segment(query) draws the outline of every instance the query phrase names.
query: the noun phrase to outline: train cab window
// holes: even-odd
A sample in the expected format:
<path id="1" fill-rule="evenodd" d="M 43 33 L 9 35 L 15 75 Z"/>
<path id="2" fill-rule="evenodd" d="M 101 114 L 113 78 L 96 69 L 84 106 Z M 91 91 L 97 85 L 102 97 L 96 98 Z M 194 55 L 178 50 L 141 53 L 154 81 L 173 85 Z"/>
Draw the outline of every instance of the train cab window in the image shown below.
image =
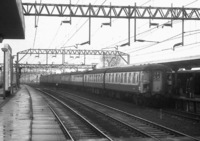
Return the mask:
<path id="1" fill-rule="evenodd" d="M 142 75 L 142 82 L 147 83 L 149 83 L 149 72 L 143 72 Z"/>

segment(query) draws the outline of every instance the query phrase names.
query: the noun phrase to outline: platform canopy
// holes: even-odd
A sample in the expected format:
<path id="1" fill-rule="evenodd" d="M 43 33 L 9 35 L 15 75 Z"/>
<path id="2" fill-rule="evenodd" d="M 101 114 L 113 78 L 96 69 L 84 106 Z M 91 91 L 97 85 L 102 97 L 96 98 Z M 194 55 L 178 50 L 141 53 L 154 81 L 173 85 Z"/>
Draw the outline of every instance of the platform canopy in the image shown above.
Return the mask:
<path id="1" fill-rule="evenodd" d="M 163 60 L 152 61 L 148 62 L 144 62 L 136 64 L 135 65 L 147 64 L 151 64 L 155 63 L 162 64 L 168 66 L 174 70 L 175 71 L 179 69 L 185 68 L 183 69 L 189 70 L 193 68 L 199 68 L 200 66 L 200 56 L 194 55 L 196 56 L 190 56 L 179 58 L 175 58 Z"/>
<path id="2" fill-rule="evenodd" d="M 24 17 L 22 9 L 22 4 L 21 0 L 1 0 L 0 3 L 0 36 L 3 36 L 4 39 L 24 39 L 25 37 L 25 28 Z"/>
<path id="3" fill-rule="evenodd" d="M 187 70 L 191 70 L 189 69 L 200 67 L 200 56 L 191 56 L 187 57 L 175 59 L 172 59 L 161 62 L 159 62 L 159 63 L 166 65 L 170 67 L 174 70 L 177 70 L 181 68 L 185 68 Z"/>

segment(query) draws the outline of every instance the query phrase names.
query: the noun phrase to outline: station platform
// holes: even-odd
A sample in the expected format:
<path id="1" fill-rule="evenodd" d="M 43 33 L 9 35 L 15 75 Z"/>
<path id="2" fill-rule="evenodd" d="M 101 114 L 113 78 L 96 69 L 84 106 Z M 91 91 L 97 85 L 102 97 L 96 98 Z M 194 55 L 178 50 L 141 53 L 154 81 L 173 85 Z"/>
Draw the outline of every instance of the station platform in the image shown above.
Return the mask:
<path id="1" fill-rule="evenodd" d="M 178 109 L 183 110 L 187 112 L 195 113 L 200 114 L 200 99 L 199 97 L 189 98 L 184 96 L 180 96 L 178 97 L 174 97 L 175 101 L 175 108 Z"/>
<path id="2" fill-rule="evenodd" d="M 41 95 L 31 87 L 23 85 L 11 98 L 6 98 L 6 103 L 1 96 L 0 99 L 0 140 L 5 141 L 31 141 L 29 140 L 36 141 L 62 141 L 66 140 L 58 122 L 57 122 L 55 117 L 52 112 L 49 108 L 48 105 Z"/>

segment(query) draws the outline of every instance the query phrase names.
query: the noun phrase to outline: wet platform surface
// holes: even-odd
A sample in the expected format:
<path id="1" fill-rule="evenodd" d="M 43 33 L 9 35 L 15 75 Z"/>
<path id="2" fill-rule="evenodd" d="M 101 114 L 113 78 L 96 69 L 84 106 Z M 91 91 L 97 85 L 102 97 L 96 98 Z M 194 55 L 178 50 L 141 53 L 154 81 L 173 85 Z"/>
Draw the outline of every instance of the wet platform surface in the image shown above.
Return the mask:
<path id="1" fill-rule="evenodd" d="M 55 117 L 49 108 L 46 102 L 38 92 L 28 86 L 22 86 L 20 90 L 16 93 L 14 97 L 12 98 L 2 106 L 0 108 L 0 141 L 31 141 L 29 140 L 36 141 L 62 141 L 66 140 L 64 135 L 58 123 L 57 122 Z M 1 103 L 3 100 L 0 101 Z"/>

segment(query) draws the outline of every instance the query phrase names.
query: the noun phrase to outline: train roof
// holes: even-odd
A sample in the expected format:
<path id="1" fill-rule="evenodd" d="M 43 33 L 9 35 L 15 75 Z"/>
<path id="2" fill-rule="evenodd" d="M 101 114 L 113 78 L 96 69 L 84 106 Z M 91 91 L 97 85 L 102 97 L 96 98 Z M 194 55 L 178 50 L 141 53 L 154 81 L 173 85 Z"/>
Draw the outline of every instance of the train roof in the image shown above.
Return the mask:
<path id="1" fill-rule="evenodd" d="M 200 70 L 181 70 L 179 71 L 177 72 L 179 73 L 200 73 Z"/>
<path id="2" fill-rule="evenodd" d="M 84 74 L 86 72 L 79 71 L 77 72 L 72 72 L 69 74 L 73 75 Z"/>
<path id="3" fill-rule="evenodd" d="M 147 64 L 145 65 L 131 66 L 123 67 L 111 68 L 106 71 L 109 72 L 124 72 L 128 71 L 126 72 L 131 71 L 142 71 L 153 70 L 157 69 L 166 70 L 172 70 L 168 67 L 160 64 Z"/>
<path id="4" fill-rule="evenodd" d="M 101 69 L 97 69 L 86 72 L 89 74 L 102 73 L 103 73 L 107 70 L 109 70 L 107 68 L 103 68 Z"/>

